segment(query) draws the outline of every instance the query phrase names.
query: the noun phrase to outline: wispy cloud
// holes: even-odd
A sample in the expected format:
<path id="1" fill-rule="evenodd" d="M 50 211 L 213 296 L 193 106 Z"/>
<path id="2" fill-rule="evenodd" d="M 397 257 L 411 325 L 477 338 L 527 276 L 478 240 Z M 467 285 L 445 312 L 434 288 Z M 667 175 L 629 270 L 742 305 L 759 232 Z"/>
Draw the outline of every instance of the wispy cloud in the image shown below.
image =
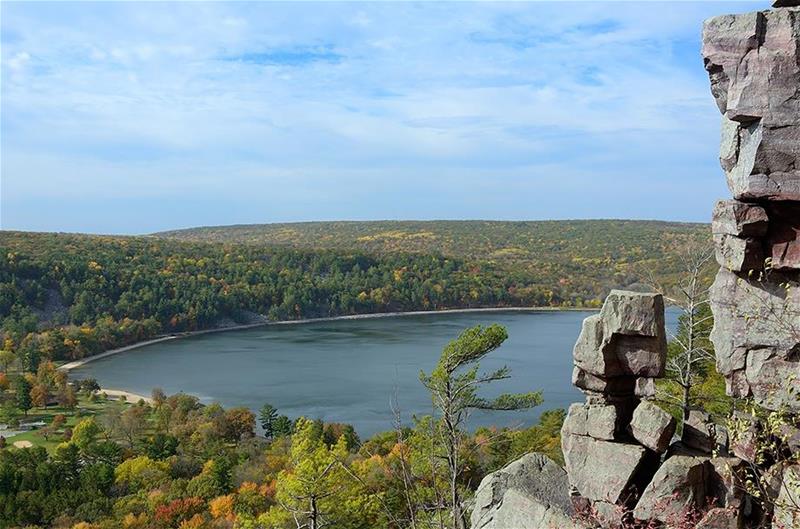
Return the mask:
<path id="1" fill-rule="evenodd" d="M 333 218 L 477 218 L 655 217 L 690 220 L 705 220 L 713 199 L 726 193 L 716 158 L 719 122 L 698 52 L 701 20 L 714 14 L 764 8 L 761 4 L 683 3 L 296 3 L 3 3 L 2 8 L 2 228 L 141 232 L 181 225 Z"/>

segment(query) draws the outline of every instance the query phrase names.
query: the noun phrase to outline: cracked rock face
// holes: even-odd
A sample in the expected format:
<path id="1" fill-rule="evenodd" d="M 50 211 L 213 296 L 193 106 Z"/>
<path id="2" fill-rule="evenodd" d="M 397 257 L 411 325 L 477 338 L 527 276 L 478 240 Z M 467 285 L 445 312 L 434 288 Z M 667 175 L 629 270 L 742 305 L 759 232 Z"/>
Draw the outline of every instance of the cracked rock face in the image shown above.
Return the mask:
<path id="1" fill-rule="evenodd" d="M 784 287 L 790 279 L 773 277 L 769 281 L 741 277 L 722 267 L 711 289 L 711 302 L 716 324 L 710 336 L 715 346 L 717 370 L 727 378 L 729 394 L 744 398 L 752 395 L 759 404 L 770 409 L 778 409 L 783 406 L 800 412 L 800 391 L 796 390 L 800 382 L 800 290 Z"/>
<path id="2" fill-rule="evenodd" d="M 714 17 L 705 22 L 703 30 L 703 55 L 713 94 L 722 115 L 720 160 L 735 200 L 720 201 L 714 209 L 712 227 L 717 260 L 722 267 L 711 289 L 710 301 L 716 323 L 711 338 L 715 346 L 718 370 L 726 377 L 728 394 L 739 397 L 753 397 L 759 405 L 774 410 L 784 407 L 800 412 L 800 222 L 800 7 L 797 0 L 775 1 L 775 9 L 744 14 Z"/>
<path id="3" fill-rule="evenodd" d="M 800 200 L 800 125 L 797 118 L 800 114 L 800 95 L 797 90 L 800 80 L 800 64 L 797 60 L 800 43 L 800 9 L 792 7 L 744 14 L 717 16 L 706 21 L 703 30 L 703 58 L 710 79 L 712 93 L 723 118 L 720 159 L 735 199 Z"/>
<path id="4" fill-rule="evenodd" d="M 579 525 L 572 520 L 573 509 L 567 493 L 569 488 L 566 472 L 557 464 L 542 454 L 530 453 L 515 461 L 500 470 L 486 476 L 482 481 L 476 493 L 475 504 L 471 517 L 471 529 L 544 529 L 551 528 L 579 529 Z"/>

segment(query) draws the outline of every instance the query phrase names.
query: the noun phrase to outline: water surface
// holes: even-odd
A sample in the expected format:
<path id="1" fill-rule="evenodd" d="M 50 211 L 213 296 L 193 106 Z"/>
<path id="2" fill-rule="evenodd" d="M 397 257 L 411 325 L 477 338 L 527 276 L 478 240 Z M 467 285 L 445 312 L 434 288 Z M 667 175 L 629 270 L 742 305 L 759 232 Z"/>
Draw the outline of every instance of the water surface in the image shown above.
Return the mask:
<path id="1" fill-rule="evenodd" d="M 543 410 L 566 407 L 583 396 L 571 386 L 572 350 L 584 318 L 592 313 L 573 311 L 533 312 L 436 313 L 427 315 L 282 325 L 204 335 L 160 343 L 92 362 L 70 373 L 73 378 L 96 377 L 102 386 L 148 395 L 155 386 L 170 394 L 182 391 L 199 396 L 206 403 L 217 401 L 226 406 L 246 406 L 257 411 L 265 401 L 277 407 L 282 414 L 353 424 L 362 437 L 392 428 L 394 400 L 404 421 L 409 423 L 413 414 L 431 413 L 431 399 L 419 381 L 419 370 L 429 371 L 435 366 L 443 346 L 466 328 L 478 324 L 499 323 L 507 327 L 509 339 L 481 363 L 485 371 L 506 365 L 513 371 L 510 379 L 495 383 L 486 397 L 502 392 L 544 391 L 544 405 L 525 412 L 475 412 L 470 419 L 471 428 L 481 425 L 520 426 L 533 424 Z M 674 328 L 676 313 L 668 310 L 668 325 Z"/>

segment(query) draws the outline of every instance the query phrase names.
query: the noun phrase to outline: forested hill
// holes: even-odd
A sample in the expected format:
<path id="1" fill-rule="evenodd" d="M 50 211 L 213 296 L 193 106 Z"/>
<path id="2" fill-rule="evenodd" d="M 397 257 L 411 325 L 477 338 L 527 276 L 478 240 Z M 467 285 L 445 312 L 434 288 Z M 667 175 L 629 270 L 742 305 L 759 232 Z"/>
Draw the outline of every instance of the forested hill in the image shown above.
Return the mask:
<path id="1" fill-rule="evenodd" d="M 381 254 L 399 252 L 435 253 L 453 257 L 496 261 L 532 262 L 556 260 L 610 260 L 614 262 L 630 262 L 659 257 L 658 253 L 667 252 L 676 244 L 694 237 L 707 238 L 710 230 L 707 224 L 627 220 L 503 221 L 477 221 L 351 221 L 284 223 L 203 227 L 157 233 L 153 236 L 189 241 L 222 242 L 302 248 L 354 249 Z"/>
<path id="2" fill-rule="evenodd" d="M 282 320 L 378 312 L 509 306 L 597 307 L 610 288 L 634 286 L 649 271 L 668 283 L 680 270 L 679 250 L 691 240 L 708 238 L 706 226 L 628 221 L 578 221 L 561 223 L 462 222 L 400 223 L 321 223 L 201 229 L 149 237 L 98 236 L 0 231 L 0 330 L 3 349 L 15 352 L 30 370 L 41 358 L 73 359 L 164 333 L 195 330 L 262 319 Z M 231 242 L 206 242 L 199 239 L 224 240 Z"/>
<path id="3" fill-rule="evenodd" d="M 665 285 L 673 283 L 682 266 L 681 257 L 688 242 L 710 241 L 710 229 L 707 224 L 625 220 L 567 220 L 562 221 L 371 221 L 293 223 L 205 227 L 159 233 L 154 236 L 189 241 L 219 241 L 309 249 L 323 248 L 386 255 L 402 252 L 438 254 L 476 264 L 500 273 L 511 280 L 515 291 L 524 297 L 531 288 L 537 292 L 537 304 L 574 305 L 598 303 L 611 288 L 630 287 L 652 272 Z M 553 297 L 541 297 L 544 292 L 552 292 Z"/>

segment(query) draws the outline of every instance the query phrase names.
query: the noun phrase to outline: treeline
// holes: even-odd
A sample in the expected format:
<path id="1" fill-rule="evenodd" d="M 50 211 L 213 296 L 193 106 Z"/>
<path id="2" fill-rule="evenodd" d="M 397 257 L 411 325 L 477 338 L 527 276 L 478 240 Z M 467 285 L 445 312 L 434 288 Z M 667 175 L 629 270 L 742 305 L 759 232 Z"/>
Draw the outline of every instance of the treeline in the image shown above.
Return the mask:
<path id="1" fill-rule="evenodd" d="M 34 371 L 41 358 L 55 360 L 73 359 L 161 334 L 211 328 L 220 324 L 249 323 L 264 315 L 272 321 L 377 312 L 489 306 L 560 305 L 566 300 L 557 290 L 532 289 L 487 267 L 435 255 L 397 254 L 380 256 L 331 250 L 302 250 L 204 243 L 193 243 L 147 238 L 0 232 L 0 315 L 4 349 L 15 353 L 26 370 Z"/>
<path id="2" fill-rule="evenodd" d="M 331 249 L 343 251 L 361 251 L 377 255 L 389 255 L 399 252 L 426 254 L 434 253 L 492 268 L 511 278 L 520 296 L 528 289 L 543 292 L 551 291 L 557 304 L 579 305 L 603 299 L 610 289 L 630 286 L 653 274 L 665 288 L 675 284 L 683 271 L 685 247 L 710 240 L 710 228 L 707 224 L 630 220 L 487 221 L 471 220 L 467 221 L 381 221 L 315 222 L 205 227 L 160 233 L 155 236 L 195 242 L 234 242 L 260 246 L 268 245 L 304 249 Z"/>

